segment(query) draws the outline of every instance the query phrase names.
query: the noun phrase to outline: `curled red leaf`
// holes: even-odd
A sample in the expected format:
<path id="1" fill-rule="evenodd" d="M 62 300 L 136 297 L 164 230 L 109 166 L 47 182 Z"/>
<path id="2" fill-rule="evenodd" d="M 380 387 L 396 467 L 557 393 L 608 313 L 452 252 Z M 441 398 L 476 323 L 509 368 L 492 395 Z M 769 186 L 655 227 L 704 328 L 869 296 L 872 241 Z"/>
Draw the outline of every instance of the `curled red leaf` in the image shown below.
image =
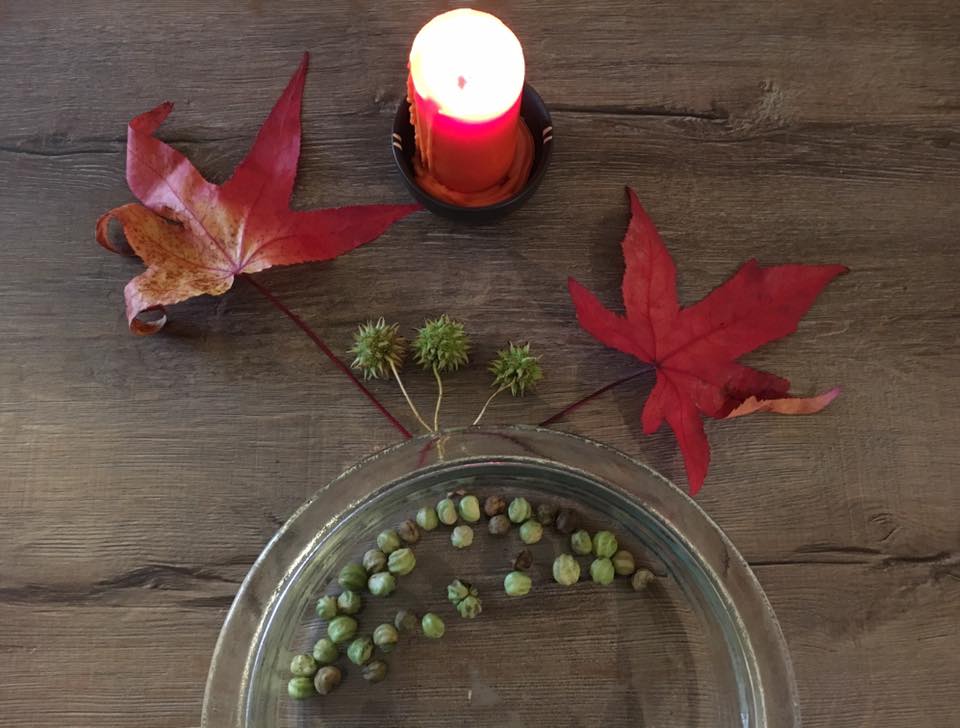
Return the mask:
<path id="1" fill-rule="evenodd" d="M 231 287 L 237 274 L 257 272 L 273 266 L 332 259 L 378 237 L 393 223 L 420 208 L 416 205 L 369 205 L 301 211 L 290 210 L 289 203 L 297 173 L 301 139 L 300 111 L 308 60 L 307 54 L 260 130 L 251 149 L 226 183 L 217 186 L 207 181 L 183 154 L 152 136 L 174 107 L 170 101 L 134 118 L 128 126 L 127 183 L 142 204 L 128 204 L 109 211 L 97 222 L 96 239 L 105 247 L 116 252 L 107 235 L 110 220 L 119 221 L 132 248 L 148 268 L 125 286 L 126 313 L 131 330 L 142 335 L 156 333 L 166 321 L 164 307 L 201 294 L 220 295 Z M 138 317 L 149 309 L 161 311 L 158 319 L 146 322 Z"/>

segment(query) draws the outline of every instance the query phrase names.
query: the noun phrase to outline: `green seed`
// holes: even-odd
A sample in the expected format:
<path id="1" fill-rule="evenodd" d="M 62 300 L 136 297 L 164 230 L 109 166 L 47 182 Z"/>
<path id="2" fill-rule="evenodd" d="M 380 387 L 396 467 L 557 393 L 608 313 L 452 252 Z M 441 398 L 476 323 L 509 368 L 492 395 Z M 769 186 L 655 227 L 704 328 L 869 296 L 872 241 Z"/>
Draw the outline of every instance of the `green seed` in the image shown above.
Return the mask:
<path id="1" fill-rule="evenodd" d="M 368 683 L 377 683 L 383 681 L 386 677 L 388 669 L 387 664 L 381 660 L 375 660 L 370 662 L 362 668 L 362 676 Z"/>
<path id="2" fill-rule="evenodd" d="M 593 549 L 593 542 L 589 533 L 585 530 L 580 529 L 571 534 L 570 539 L 571 550 L 578 555 L 589 555 Z"/>
<path id="3" fill-rule="evenodd" d="M 508 510 L 509 520 L 516 524 L 522 523 L 531 517 L 532 511 L 530 504 L 525 498 L 521 497 L 512 500 L 509 505 Z"/>
<path id="4" fill-rule="evenodd" d="M 400 634 L 415 634 L 419 621 L 415 613 L 409 610 L 402 609 L 397 612 L 394 620 L 394 624 Z"/>
<path id="5" fill-rule="evenodd" d="M 395 647 L 399 639 L 399 634 L 397 628 L 393 625 L 384 623 L 380 625 L 374 630 L 373 637 L 373 642 L 382 652 L 387 653 L 391 652 Z"/>
<path id="6" fill-rule="evenodd" d="M 420 539 L 420 533 L 419 528 L 413 520 L 407 519 L 397 526 L 397 532 L 403 542 L 410 544 L 416 544 Z"/>
<path id="7" fill-rule="evenodd" d="M 358 591 L 346 590 L 337 597 L 337 605 L 340 613 L 348 615 L 353 615 L 359 612 L 362 608 L 362 599 Z"/>
<path id="8" fill-rule="evenodd" d="M 320 598 L 317 603 L 316 608 L 316 613 L 321 619 L 328 620 L 334 618 L 337 614 L 337 602 L 335 597 L 328 595 Z"/>
<path id="9" fill-rule="evenodd" d="M 512 526 L 509 519 L 505 514 L 497 514 L 490 519 L 488 523 L 488 530 L 491 535 L 500 536 L 507 534 Z"/>
<path id="10" fill-rule="evenodd" d="M 339 655 L 339 651 L 335 643 L 330 638 L 322 638 L 315 643 L 312 653 L 313 657 L 319 665 L 327 665 L 336 661 Z"/>
<path id="11" fill-rule="evenodd" d="M 620 550 L 613 556 L 612 561 L 616 574 L 622 576 L 629 576 L 635 572 L 636 568 L 634 557 L 629 551 L 624 550 Z"/>
<path id="12" fill-rule="evenodd" d="M 355 639 L 351 642 L 347 650 L 348 659 L 355 664 L 359 666 L 364 664 L 371 659 L 373 651 L 373 643 L 370 637 L 364 636 Z"/>
<path id="13" fill-rule="evenodd" d="M 401 540 L 399 535 L 395 530 L 389 529 L 381 532 L 377 537 L 377 547 L 383 552 L 388 555 L 400 548 L 401 548 Z"/>
<path id="14" fill-rule="evenodd" d="M 523 543 L 530 545 L 539 542 L 543 535 L 543 526 L 537 521 L 532 519 L 523 523 L 520 529 L 520 537 Z"/>
<path id="15" fill-rule="evenodd" d="M 451 534 L 451 543 L 455 548 L 462 549 L 469 547 L 473 543 L 474 537 L 473 529 L 469 526 L 461 525 L 454 528 Z"/>
<path id="16" fill-rule="evenodd" d="M 614 534 L 608 531 L 598 531 L 594 537 L 594 554 L 600 558 L 610 558 L 618 551 L 618 543 Z"/>
<path id="17" fill-rule="evenodd" d="M 309 677 L 300 676 L 289 679 L 287 690 L 290 697 L 296 700 L 301 700 L 309 698 L 315 694 L 314 681 Z"/>
<path id="18" fill-rule="evenodd" d="M 634 573 L 631 579 L 631 584 L 634 591 L 642 591 L 655 581 L 656 577 L 649 569 L 641 568 Z"/>
<path id="19" fill-rule="evenodd" d="M 614 580 L 615 572 L 612 562 L 609 558 L 597 558 L 590 564 L 590 572 L 592 580 L 597 584 L 608 585 Z"/>
<path id="20" fill-rule="evenodd" d="M 433 509 L 428 507 L 424 507 L 419 509 L 416 515 L 416 522 L 420 528 L 430 532 L 439 526 L 439 520 L 436 511 Z"/>
<path id="21" fill-rule="evenodd" d="M 313 682 L 316 692 L 322 695 L 327 695 L 340 684 L 342 678 L 342 674 L 339 668 L 333 665 L 329 665 L 319 669 L 315 677 Z"/>
<path id="22" fill-rule="evenodd" d="M 469 619 L 473 619 L 479 615 L 482 610 L 482 604 L 477 596 L 469 595 L 456 605 L 458 613 L 462 618 Z"/>
<path id="23" fill-rule="evenodd" d="M 354 618 L 347 616 L 338 616 L 329 623 L 327 630 L 328 636 L 334 643 L 339 644 L 347 641 L 353 638 L 357 629 L 357 623 Z"/>
<path id="24" fill-rule="evenodd" d="M 368 590 L 375 596 L 384 597 L 389 596 L 396 588 L 396 578 L 391 572 L 379 572 L 370 576 L 367 583 Z"/>
<path id="25" fill-rule="evenodd" d="M 461 498 L 458 508 L 460 517 L 467 522 L 474 523 L 480 520 L 480 504 L 478 498 L 473 495 L 468 495 Z"/>
<path id="26" fill-rule="evenodd" d="M 388 568 L 390 573 L 401 576 L 406 575 L 413 571 L 416 565 L 416 559 L 413 551 L 409 548 L 401 548 L 390 554 L 388 561 Z"/>
<path id="27" fill-rule="evenodd" d="M 447 592 L 448 600 L 455 605 L 456 605 L 470 594 L 470 586 L 459 579 L 456 579 L 448 585 Z"/>
<path id="28" fill-rule="evenodd" d="M 316 672 L 318 668 L 317 662 L 311 655 L 303 654 L 298 654 L 293 657 L 290 664 L 290 671 L 294 677 L 312 677 Z"/>
<path id="29" fill-rule="evenodd" d="M 434 639 L 439 639 L 444 635 L 445 627 L 443 620 L 437 615 L 433 613 L 426 613 L 421 620 L 421 627 L 423 632 L 426 637 Z"/>
<path id="30" fill-rule="evenodd" d="M 343 567 L 339 574 L 338 581 L 340 585 L 346 589 L 357 591 L 361 591 L 364 587 L 367 581 L 367 572 L 361 564 L 357 563 L 350 563 Z"/>
<path id="31" fill-rule="evenodd" d="M 581 569 L 580 565 L 572 555 L 568 554 L 560 554 L 554 561 L 552 568 L 553 577 L 556 582 L 562 585 L 569 586 L 577 583 L 580 577 Z"/>
<path id="32" fill-rule="evenodd" d="M 437 504 L 436 511 L 439 521 L 446 525 L 451 525 L 455 524 L 458 518 L 457 508 L 453 501 L 446 497 Z"/>
<path id="33" fill-rule="evenodd" d="M 508 573 L 504 580 L 504 588 L 507 595 L 514 597 L 522 597 L 529 593 L 532 583 L 531 577 L 521 571 L 515 571 Z"/>
<path id="34" fill-rule="evenodd" d="M 362 559 L 362 564 L 368 575 L 386 570 L 387 556 L 383 552 L 378 549 L 370 549 L 365 552 Z"/>

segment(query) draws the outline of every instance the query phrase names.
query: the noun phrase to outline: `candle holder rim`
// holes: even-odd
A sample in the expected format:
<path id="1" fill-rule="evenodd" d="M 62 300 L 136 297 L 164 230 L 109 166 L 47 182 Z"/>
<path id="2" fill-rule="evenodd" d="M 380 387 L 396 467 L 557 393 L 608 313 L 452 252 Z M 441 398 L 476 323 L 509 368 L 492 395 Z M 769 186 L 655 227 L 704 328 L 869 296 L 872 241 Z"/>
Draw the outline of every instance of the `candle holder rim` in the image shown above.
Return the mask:
<path id="1" fill-rule="evenodd" d="M 417 182 L 413 171 L 412 158 L 415 148 L 409 105 L 405 96 L 401 101 L 395 115 L 391 140 L 393 157 L 402 179 L 414 198 L 435 214 L 455 220 L 477 223 L 493 222 L 518 209 L 526 203 L 540 185 L 551 161 L 553 142 L 553 129 L 551 115 L 541 96 L 529 82 L 525 82 L 522 90 L 520 116 L 531 132 L 534 143 L 534 161 L 529 175 L 523 187 L 511 197 L 490 205 L 473 207 L 457 205 L 437 198 L 425 191 Z"/>

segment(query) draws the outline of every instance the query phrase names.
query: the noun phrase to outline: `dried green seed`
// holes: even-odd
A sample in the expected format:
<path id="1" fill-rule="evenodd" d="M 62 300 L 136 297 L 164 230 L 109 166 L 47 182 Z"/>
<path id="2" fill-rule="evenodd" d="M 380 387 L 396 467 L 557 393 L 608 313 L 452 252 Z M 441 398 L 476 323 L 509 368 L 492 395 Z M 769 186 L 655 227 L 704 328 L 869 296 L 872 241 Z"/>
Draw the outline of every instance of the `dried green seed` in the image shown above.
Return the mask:
<path id="1" fill-rule="evenodd" d="M 616 574 L 622 576 L 630 576 L 636 569 L 635 560 L 632 554 L 628 551 L 624 550 L 620 550 L 612 557 L 612 561 Z"/>
<path id="2" fill-rule="evenodd" d="M 396 588 L 396 578 L 391 572 L 379 572 L 369 577 L 367 585 L 368 589 L 373 595 L 381 597 L 389 596 Z"/>
<path id="3" fill-rule="evenodd" d="M 358 591 L 346 590 L 337 597 L 337 605 L 340 613 L 348 615 L 353 615 L 359 612 L 362 608 L 362 599 Z"/>
<path id="4" fill-rule="evenodd" d="M 381 660 L 374 660 L 366 664 L 362 669 L 362 673 L 363 679 L 370 683 L 377 683 L 383 681 L 386 677 L 388 670 L 387 664 Z"/>
<path id="5" fill-rule="evenodd" d="M 590 564 L 590 572 L 592 580 L 597 584 L 606 585 L 610 584 L 614 580 L 615 572 L 612 562 L 609 558 L 597 558 Z"/>
<path id="6" fill-rule="evenodd" d="M 569 586 L 577 583 L 580 577 L 581 569 L 580 565 L 572 555 L 568 554 L 560 554 L 554 561 L 552 568 L 553 577 L 556 582 L 562 585 Z"/>
<path id="7" fill-rule="evenodd" d="M 309 698 L 315 694 L 314 681 L 309 677 L 300 676 L 289 679 L 287 690 L 290 697 L 296 700 L 301 700 Z"/>
<path id="8" fill-rule="evenodd" d="M 327 629 L 328 636 L 336 645 L 347 641 L 353 638 L 356 632 L 358 626 L 356 620 L 349 616 L 338 616 L 329 623 Z"/>
<path id="9" fill-rule="evenodd" d="M 504 587 L 505 591 L 508 596 L 517 597 L 525 596 L 530 590 L 533 583 L 529 575 L 519 571 L 513 571 L 506 575 L 504 582 Z"/>
<path id="10" fill-rule="evenodd" d="M 354 639 L 350 644 L 347 651 L 348 660 L 359 666 L 364 664 L 371 659 L 373 651 L 373 643 L 370 637 L 365 636 Z"/>
<path id="11" fill-rule="evenodd" d="M 618 551 L 618 542 L 614 534 L 608 531 L 598 531 L 593 538 L 593 546 L 594 554 L 600 558 L 610 558 Z"/>
<path id="12" fill-rule="evenodd" d="M 338 578 L 339 584 L 346 589 L 358 591 L 363 589 L 367 581 L 367 572 L 361 564 L 357 563 L 350 563 L 343 567 L 340 572 Z"/>
<path id="13" fill-rule="evenodd" d="M 458 519 L 458 514 L 456 506 L 450 498 L 444 498 L 437 504 L 436 511 L 437 515 L 440 522 L 446 525 L 452 525 L 456 523 Z"/>
<path id="14" fill-rule="evenodd" d="M 529 569 L 533 563 L 533 555 L 529 549 L 522 549 L 513 560 L 513 569 L 524 571 Z"/>
<path id="15" fill-rule="evenodd" d="M 395 530 L 389 529 L 381 532 L 377 537 L 377 546 L 382 552 L 388 555 L 402 546 L 400 537 Z"/>
<path id="16" fill-rule="evenodd" d="M 298 654 L 293 657 L 290 664 L 290 671 L 294 677 L 312 677 L 316 672 L 318 668 L 317 661 L 311 655 L 303 654 Z"/>
<path id="17" fill-rule="evenodd" d="M 472 523 L 479 521 L 480 517 L 480 506 L 478 498 L 473 495 L 466 495 L 460 499 L 458 507 L 459 514 L 461 518 L 466 521 Z"/>
<path id="18" fill-rule="evenodd" d="M 365 552 L 362 558 L 362 565 L 369 575 L 386 569 L 387 557 L 383 552 L 378 549 L 370 549 Z"/>
<path id="19" fill-rule="evenodd" d="M 634 591 L 642 591 L 655 581 L 656 577 L 649 569 L 641 568 L 634 573 L 631 579 L 631 584 Z"/>
<path id="20" fill-rule="evenodd" d="M 399 634 L 397 629 L 393 624 L 380 624 L 374 631 L 373 636 L 373 642 L 382 652 L 387 653 L 391 652 L 395 647 L 399 639 Z"/>
<path id="21" fill-rule="evenodd" d="M 403 634 L 415 634 L 419 621 L 415 613 L 406 609 L 402 609 L 397 612 L 394 620 L 394 624 L 398 631 Z"/>
<path id="22" fill-rule="evenodd" d="M 565 535 L 570 534 L 579 527 L 579 517 L 576 512 L 566 508 L 561 508 L 558 513 L 555 522 L 555 526 L 558 531 Z"/>
<path id="23" fill-rule="evenodd" d="M 482 606 L 478 597 L 470 595 L 461 600 L 456 606 L 459 614 L 462 618 L 471 619 L 478 617 L 482 610 Z"/>
<path id="24" fill-rule="evenodd" d="M 500 536 L 507 534 L 512 526 L 509 519 L 505 514 L 498 514 L 491 518 L 488 523 L 488 530 L 491 535 Z"/>
<path id="25" fill-rule="evenodd" d="M 416 522 L 421 529 L 428 531 L 433 531 L 439 524 L 439 519 L 436 512 L 433 508 L 423 507 L 417 511 L 416 518 Z"/>
<path id="26" fill-rule="evenodd" d="M 335 643 L 329 638 L 322 638 L 315 643 L 312 653 L 313 657 L 319 665 L 327 665 L 336 661 L 339 655 L 339 651 Z"/>
<path id="27" fill-rule="evenodd" d="M 426 613 L 421 620 L 421 627 L 425 636 L 434 639 L 439 639 L 444 635 L 445 629 L 445 625 L 442 619 L 437 615 L 433 613 Z"/>
<path id="28" fill-rule="evenodd" d="M 316 613 L 321 619 L 328 620 L 334 618 L 337 614 L 337 602 L 335 597 L 328 595 L 319 598 L 316 607 Z"/>
<path id="29" fill-rule="evenodd" d="M 537 521 L 532 519 L 524 522 L 520 528 L 520 537 L 523 543 L 530 545 L 539 542 L 543 535 L 543 526 Z"/>
<path id="30" fill-rule="evenodd" d="M 473 529 L 469 526 L 463 525 L 455 527 L 451 533 L 451 543 L 455 548 L 462 549 L 469 547 L 473 543 L 474 537 Z"/>
<path id="31" fill-rule="evenodd" d="M 340 684 L 342 678 L 342 674 L 339 668 L 332 665 L 328 665 L 319 669 L 314 679 L 314 685 L 316 692 L 322 695 L 327 695 Z"/>
<path id="32" fill-rule="evenodd" d="M 506 509 L 506 502 L 501 496 L 495 495 L 487 497 L 484 502 L 483 510 L 486 515 L 491 518 L 497 515 L 504 513 Z"/>
<path id="33" fill-rule="evenodd" d="M 416 544 L 420 539 L 420 531 L 418 526 L 413 520 L 407 519 L 397 526 L 397 532 L 403 542 L 410 544 Z"/>
<path id="34" fill-rule="evenodd" d="M 537 505 L 536 510 L 536 518 L 540 524 L 546 526 L 552 524 L 556 518 L 557 509 L 555 505 L 547 503 L 542 503 Z"/>
<path id="35" fill-rule="evenodd" d="M 593 549 L 593 541 L 588 531 L 580 529 L 570 535 L 570 543 L 572 551 L 578 555 L 589 555 Z"/>

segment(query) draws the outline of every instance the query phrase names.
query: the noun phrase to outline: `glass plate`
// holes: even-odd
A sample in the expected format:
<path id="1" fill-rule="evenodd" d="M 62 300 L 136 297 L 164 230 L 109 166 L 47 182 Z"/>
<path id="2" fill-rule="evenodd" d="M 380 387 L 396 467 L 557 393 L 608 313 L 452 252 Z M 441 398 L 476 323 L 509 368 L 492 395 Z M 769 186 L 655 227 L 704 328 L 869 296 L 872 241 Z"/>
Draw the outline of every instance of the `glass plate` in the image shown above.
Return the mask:
<path id="1" fill-rule="evenodd" d="M 653 470 L 595 442 L 549 430 L 511 427 L 466 429 L 409 441 L 363 461 L 323 488 L 291 517 L 263 551 L 241 586 L 218 640 L 207 683 L 202 719 L 204 728 L 255 728 L 409 726 L 705 726 L 800 726 L 792 668 L 776 618 L 748 565 L 716 525 L 690 498 Z M 458 551 L 449 544 L 450 527 L 442 525 L 416 543 L 417 567 L 388 599 L 366 595 L 359 632 L 367 634 L 402 608 L 440 613 L 448 627 L 442 640 L 406 636 L 388 657 L 389 675 L 383 683 L 370 684 L 343 658 L 344 682 L 329 695 L 294 702 L 285 693 L 291 655 L 309 650 L 325 631 L 313 608 L 322 593 L 336 593 L 339 568 L 373 546 L 376 535 L 459 488 L 482 497 L 497 494 L 574 508 L 591 531 L 606 527 L 660 578 L 644 592 L 634 592 L 624 577 L 605 587 L 589 582 L 589 558 L 581 558 L 585 573 L 574 587 L 561 587 L 550 578 L 553 557 L 569 549 L 565 538 L 550 527 L 534 547 L 533 590 L 524 598 L 507 598 L 501 584 L 522 544 L 515 528 L 505 538 L 488 535 L 484 516 L 472 547 Z M 480 591 L 484 612 L 475 620 L 461 619 L 446 598 L 446 585 L 456 577 L 473 583 Z"/>

